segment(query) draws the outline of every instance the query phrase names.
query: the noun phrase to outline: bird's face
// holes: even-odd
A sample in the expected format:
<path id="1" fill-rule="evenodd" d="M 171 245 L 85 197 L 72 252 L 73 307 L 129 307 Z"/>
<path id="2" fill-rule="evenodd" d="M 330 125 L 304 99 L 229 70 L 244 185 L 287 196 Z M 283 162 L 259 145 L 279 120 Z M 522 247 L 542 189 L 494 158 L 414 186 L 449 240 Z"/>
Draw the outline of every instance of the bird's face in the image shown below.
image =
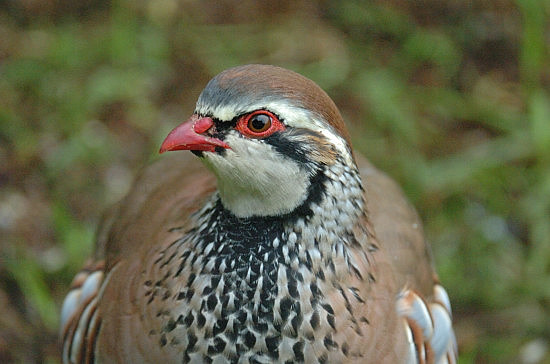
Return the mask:
<path id="1" fill-rule="evenodd" d="M 200 157 L 217 177 L 220 196 L 225 207 L 238 217 L 285 215 L 291 213 L 312 198 L 318 198 L 321 183 L 326 180 L 325 171 L 338 159 L 348 164 L 354 163 L 346 140 L 330 121 L 326 120 L 327 116 L 334 115 L 339 118 L 337 126 L 343 126 L 340 115 L 329 97 L 313 82 L 290 71 L 271 66 L 252 65 L 226 70 L 211 80 L 199 98 L 195 112 L 188 121 L 175 128 L 162 144 L 161 152 L 172 150 L 190 150 Z"/>

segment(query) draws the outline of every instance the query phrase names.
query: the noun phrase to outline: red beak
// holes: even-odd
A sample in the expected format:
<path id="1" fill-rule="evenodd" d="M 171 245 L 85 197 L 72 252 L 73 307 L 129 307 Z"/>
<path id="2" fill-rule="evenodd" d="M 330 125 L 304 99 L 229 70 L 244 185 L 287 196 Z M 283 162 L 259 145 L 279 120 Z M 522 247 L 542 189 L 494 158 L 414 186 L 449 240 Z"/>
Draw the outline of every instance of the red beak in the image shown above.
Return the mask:
<path id="1" fill-rule="evenodd" d="M 208 130 L 215 124 L 212 119 L 208 117 L 200 117 L 194 113 L 189 119 L 172 130 L 165 139 L 161 146 L 159 153 L 163 153 L 167 151 L 183 150 L 202 151 L 215 151 L 216 147 L 226 148 L 230 148 L 228 144 L 219 139 L 203 135 Z"/>

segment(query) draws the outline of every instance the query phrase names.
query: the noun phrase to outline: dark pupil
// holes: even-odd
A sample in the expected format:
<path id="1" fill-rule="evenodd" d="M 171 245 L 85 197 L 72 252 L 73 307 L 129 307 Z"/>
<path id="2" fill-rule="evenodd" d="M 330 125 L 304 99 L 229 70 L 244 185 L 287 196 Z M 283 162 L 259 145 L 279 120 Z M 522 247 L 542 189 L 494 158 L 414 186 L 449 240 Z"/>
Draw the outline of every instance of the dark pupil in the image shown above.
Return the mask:
<path id="1" fill-rule="evenodd" d="M 248 127 L 254 131 L 263 131 L 269 127 L 270 119 L 271 118 L 267 115 L 261 114 L 253 116 L 250 120 L 250 126 Z"/>

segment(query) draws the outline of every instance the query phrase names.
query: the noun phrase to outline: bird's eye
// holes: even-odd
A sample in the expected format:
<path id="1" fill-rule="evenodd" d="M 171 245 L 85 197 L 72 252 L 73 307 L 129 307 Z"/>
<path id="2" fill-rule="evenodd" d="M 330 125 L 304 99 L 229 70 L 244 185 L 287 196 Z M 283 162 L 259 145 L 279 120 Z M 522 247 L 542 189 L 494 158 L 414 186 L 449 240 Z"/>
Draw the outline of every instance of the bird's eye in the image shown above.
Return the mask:
<path id="1" fill-rule="evenodd" d="M 251 117 L 250 117 L 248 121 L 248 125 L 247 125 L 250 130 L 256 133 L 261 133 L 267 130 L 268 130 L 271 125 L 271 118 L 269 115 L 265 114 L 256 114 Z"/>
<path id="2" fill-rule="evenodd" d="M 259 110 L 242 116 L 237 122 L 236 129 L 244 135 L 249 137 L 258 138 L 264 138 L 272 134 L 277 131 L 283 130 L 286 128 L 279 119 L 271 112 L 264 110 Z"/>

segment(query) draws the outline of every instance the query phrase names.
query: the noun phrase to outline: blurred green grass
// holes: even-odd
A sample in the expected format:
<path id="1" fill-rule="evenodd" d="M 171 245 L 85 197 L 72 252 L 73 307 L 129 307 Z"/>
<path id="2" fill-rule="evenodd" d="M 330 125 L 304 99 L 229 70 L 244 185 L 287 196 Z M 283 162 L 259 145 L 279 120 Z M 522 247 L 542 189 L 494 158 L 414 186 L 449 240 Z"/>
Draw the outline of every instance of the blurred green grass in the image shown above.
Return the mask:
<path id="1" fill-rule="evenodd" d="M 85 0 L 81 2 L 12 0 L 0 4 L 0 306 L 6 309 L 0 320 L 0 362 L 59 362 L 57 335 L 58 309 L 73 276 L 92 251 L 94 229 L 102 211 L 124 194 L 138 169 L 154 159 L 160 141 L 172 127 L 189 115 L 200 91 L 211 76 L 230 66 L 252 62 L 276 64 L 296 70 L 315 80 L 335 99 L 352 130 L 354 146 L 399 181 L 422 215 L 441 279 L 451 294 L 462 363 L 550 363 L 550 105 L 549 2 L 541 0 L 483 1 L 290 1 L 196 1 L 154 0 L 145 2 Z"/>

